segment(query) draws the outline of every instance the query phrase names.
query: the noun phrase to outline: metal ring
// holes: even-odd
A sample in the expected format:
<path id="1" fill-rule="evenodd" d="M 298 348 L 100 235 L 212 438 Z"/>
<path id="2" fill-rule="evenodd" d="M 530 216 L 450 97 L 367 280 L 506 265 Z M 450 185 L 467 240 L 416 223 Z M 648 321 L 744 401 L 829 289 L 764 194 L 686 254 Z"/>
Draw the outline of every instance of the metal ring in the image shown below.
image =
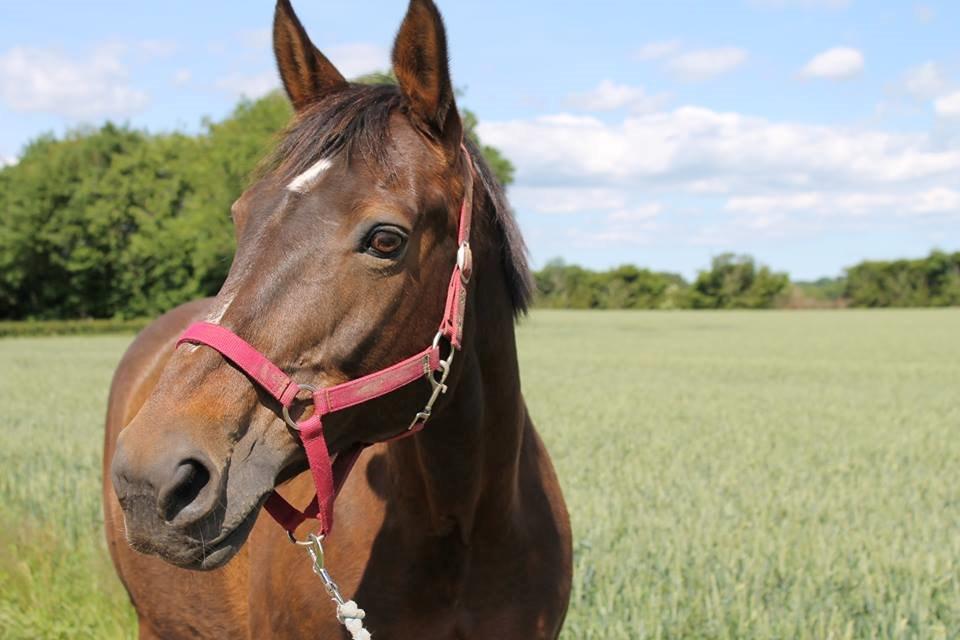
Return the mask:
<path id="1" fill-rule="evenodd" d="M 293 543 L 299 546 L 309 547 L 315 544 L 314 537 L 321 543 L 325 540 L 325 535 L 308 534 L 307 540 L 298 540 L 293 532 L 287 531 L 288 539 Z"/>
<path id="2" fill-rule="evenodd" d="M 290 415 L 288 406 L 282 406 L 282 414 L 285 421 L 289 427 L 299 432 L 301 429 L 298 423 L 294 421 Z M 305 384 L 298 384 L 299 390 L 298 394 L 305 391 L 313 394 L 317 392 L 317 388 L 311 385 Z"/>

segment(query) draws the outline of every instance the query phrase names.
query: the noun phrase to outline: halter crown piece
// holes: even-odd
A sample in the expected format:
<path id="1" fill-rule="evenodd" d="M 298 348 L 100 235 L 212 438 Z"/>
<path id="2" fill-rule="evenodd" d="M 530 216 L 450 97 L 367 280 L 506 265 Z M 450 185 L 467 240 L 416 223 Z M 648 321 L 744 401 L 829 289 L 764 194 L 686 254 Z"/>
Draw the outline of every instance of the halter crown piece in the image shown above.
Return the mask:
<path id="1" fill-rule="evenodd" d="M 186 343 L 209 346 L 240 369 L 280 403 L 284 418 L 290 427 L 297 431 L 303 443 L 316 488 L 316 497 L 304 511 L 299 511 L 274 491 L 265 502 L 266 511 L 292 536 L 298 526 L 308 519 L 318 519 L 321 539 L 331 531 L 333 524 L 333 507 L 336 496 L 362 451 L 373 443 L 359 443 L 340 453 L 332 463 L 323 432 L 323 417 L 391 393 L 425 377 L 431 386 L 430 399 L 405 430 L 387 442 L 411 436 L 423 429 L 430 417 L 434 403 L 447 390 L 446 383 L 455 353 L 461 349 L 467 290 L 473 268 L 470 244 L 474 172 L 472 160 L 465 146 L 460 144 L 467 166 L 464 196 L 460 209 L 457 259 L 448 288 L 444 314 L 438 332 L 431 345 L 422 351 L 392 366 L 351 381 L 325 388 L 296 383 L 259 351 L 231 331 L 219 325 L 202 322 L 191 325 L 179 338 L 177 346 Z M 311 393 L 314 409 L 312 416 L 298 423 L 291 419 L 289 409 L 301 392 Z M 451 346 L 448 357 L 442 359 L 440 344 L 445 338 Z"/>

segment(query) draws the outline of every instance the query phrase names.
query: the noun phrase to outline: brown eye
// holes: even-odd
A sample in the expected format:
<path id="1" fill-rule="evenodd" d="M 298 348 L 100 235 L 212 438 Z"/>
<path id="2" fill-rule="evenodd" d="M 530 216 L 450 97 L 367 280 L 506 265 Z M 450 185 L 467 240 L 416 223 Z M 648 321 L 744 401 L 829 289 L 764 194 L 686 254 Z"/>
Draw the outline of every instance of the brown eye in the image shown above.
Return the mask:
<path id="1" fill-rule="evenodd" d="M 392 258 L 397 256 L 403 248 L 407 237 L 397 229 L 381 227 L 374 230 L 367 240 L 367 252 L 377 257 L 384 258 Z"/>

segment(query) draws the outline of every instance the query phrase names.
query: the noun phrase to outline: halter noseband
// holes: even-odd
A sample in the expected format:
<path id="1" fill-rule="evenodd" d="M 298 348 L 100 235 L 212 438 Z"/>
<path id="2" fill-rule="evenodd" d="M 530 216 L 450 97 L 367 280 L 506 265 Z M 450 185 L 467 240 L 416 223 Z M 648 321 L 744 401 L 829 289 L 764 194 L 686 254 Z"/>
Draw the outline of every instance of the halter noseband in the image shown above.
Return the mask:
<path id="1" fill-rule="evenodd" d="M 270 514 L 291 536 L 300 524 L 311 518 L 318 519 L 320 536 L 328 535 L 333 525 L 333 506 L 336 495 L 362 451 L 373 443 L 359 443 L 340 453 L 332 463 L 324 437 L 322 420 L 324 416 L 383 396 L 425 377 L 431 385 L 431 395 L 423 410 L 418 413 L 406 430 L 386 442 L 408 437 L 422 430 L 431 415 L 434 403 L 447 389 L 446 382 L 454 356 L 461 349 L 467 290 L 473 269 L 470 245 L 474 172 L 472 160 L 465 146 L 461 145 L 467 166 L 464 197 L 460 208 L 457 258 L 448 289 L 444 313 L 438 333 L 428 348 L 392 366 L 351 381 L 325 388 L 296 383 L 254 347 L 228 329 L 219 325 L 203 322 L 192 324 L 180 337 L 176 346 L 186 343 L 209 346 L 231 362 L 280 403 L 285 422 L 298 432 L 303 444 L 316 488 L 316 497 L 302 513 L 274 491 L 263 505 Z M 311 417 L 298 423 L 290 417 L 289 409 L 301 391 L 311 393 L 314 411 Z M 444 338 L 450 343 L 450 354 L 442 359 L 440 344 Z"/>

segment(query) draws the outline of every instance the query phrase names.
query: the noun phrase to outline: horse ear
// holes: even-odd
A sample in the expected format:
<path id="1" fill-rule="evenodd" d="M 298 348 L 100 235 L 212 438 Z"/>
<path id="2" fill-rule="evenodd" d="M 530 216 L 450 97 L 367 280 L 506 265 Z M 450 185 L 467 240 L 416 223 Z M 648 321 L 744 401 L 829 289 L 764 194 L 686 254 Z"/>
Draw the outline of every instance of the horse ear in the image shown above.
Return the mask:
<path id="1" fill-rule="evenodd" d="M 347 82 L 343 76 L 336 68 L 312 43 L 288 0 L 278 0 L 276 7 L 273 30 L 274 51 L 280 74 L 286 91 L 291 100 L 296 111 L 301 111 L 323 94 L 348 86 Z"/>
<path id="2" fill-rule="evenodd" d="M 432 0 L 411 0 L 406 16 L 400 28 L 393 50 L 393 61 L 394 71 L 402 91 L 412 108 L 412 112 L 436 134 L 440 140 L 456 149 L 461 144 L 462 126 L 456 106 L 453 87 L 450 79 L 445 29 L 440 14 Z"/>

